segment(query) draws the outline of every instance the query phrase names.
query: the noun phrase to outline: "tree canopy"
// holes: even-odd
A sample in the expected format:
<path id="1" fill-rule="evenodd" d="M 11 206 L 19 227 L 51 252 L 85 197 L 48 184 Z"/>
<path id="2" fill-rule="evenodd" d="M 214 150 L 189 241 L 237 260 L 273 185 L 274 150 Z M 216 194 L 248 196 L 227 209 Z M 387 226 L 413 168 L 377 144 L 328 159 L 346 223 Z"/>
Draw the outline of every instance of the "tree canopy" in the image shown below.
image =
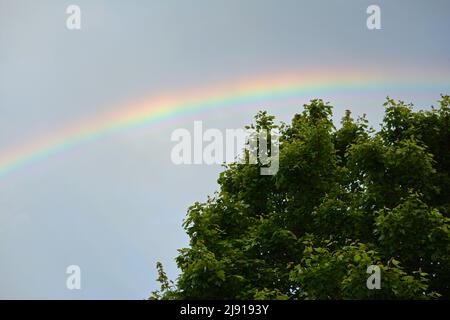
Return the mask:
<path id="1" fill-rule="evenodd" d="M 424 111 L 415 111 L 412 105 L 388 98 L 384 105 L 385 113 L 379 131 L 372 130 L 364 116 L 355 120 L 348 110 L 337 129 L 332 122 L 332 106 L 319 99 L 313 100 L 294 116 L 291 124 L 275 124 L 275 118 L 262 111 L 256 116 L 253 128 L 278 129 L 280 133 L 279 170 L 274 176 L 261 176 L 258 164 L 232 164 L 227 166 L 218 179 L 220 190 L 204 203 L 196 203 L 190 207 L 183 225 L 190 238 L 189 247 L 180 250 L 176 261 L 181 273 L 174 282 L 168 280 L 160 263 L 158 267 L 162 289 L 152 293 L 152 298 L 163 299 L 450 299 L 450 96 L 442 96 L 439 107 Z M 381 289 L 369 290 L 366 285 L 368 265 L 377 265 L 381 271 Z"/>

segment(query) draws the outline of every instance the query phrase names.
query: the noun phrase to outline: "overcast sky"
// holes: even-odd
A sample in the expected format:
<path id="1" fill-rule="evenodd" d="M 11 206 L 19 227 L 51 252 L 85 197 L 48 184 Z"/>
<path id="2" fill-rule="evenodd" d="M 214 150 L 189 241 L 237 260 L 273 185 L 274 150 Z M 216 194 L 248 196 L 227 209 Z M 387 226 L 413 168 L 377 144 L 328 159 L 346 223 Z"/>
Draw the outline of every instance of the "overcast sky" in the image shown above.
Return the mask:
<path id="1" fill-rule="evenodd" d="M 417 1 L 389 1 L 211 0 L 163 0 L 159 1 L 79 0 L 64 1 L 32 0 L 0 0 L 0 155 L 10 149 L 70 125 L 138 99 L 155 96 L 162 92 L 179 92 L 189 88 L 200 88 L 216 83 L 226 83 L 244 77 L 306 69 L 321 71 L 336 68 L 346 70 L 414 70 L 416 75 L 431 80 L 436 73 L 450 83 L 450 2 L 445 0 Z M 178 127 L 193 129 L 192 118 L 163 126 L 152 126 L 117 133 L 24 168 L 0 180 L 0 298 L 25 298 L 98 299 L 111 298 L 144 299 L 157 287 L 155 263 L 161 260 L 172 279 L 177 273 L 174 258 L 188 240 L 181 226 L 188 207 L 196 201 L 203 201 L 216 190 L 220 166 L 176 166 L 170 161 L 171 133 Z M 450 88 L 438 85 L 416 90 L 394 87 L 384 92 L 322 92 L 320 97 L 333 102 L 337 119 L 349 108 L 356 114 L 367 113 L 372 125 L 376 126 L 381 120 L 385 96 L 411 101 L 424 108 L 434 105 L 440 93 L 450 93 Z M 307 100 L 306 96 L 292 105 L 281 107 L 272 101 L 237 112 L 223 110 L 212 115 L 198 116 L 206 128 L 240 128 L 250 123 L 256 111 L 263 108 L 276 115 L 279 120 L 288 121 Z M 66 7 L 74 3 L 82 9 L 81 30 L 69 31 L 66 27 Z M 66 267 L 73 264 L 81 266 L 82 290 L 66 289 Z M 382 29 L 370 31 L 366 26 L 366 8 L 373 3 L 380 5 Z"/>

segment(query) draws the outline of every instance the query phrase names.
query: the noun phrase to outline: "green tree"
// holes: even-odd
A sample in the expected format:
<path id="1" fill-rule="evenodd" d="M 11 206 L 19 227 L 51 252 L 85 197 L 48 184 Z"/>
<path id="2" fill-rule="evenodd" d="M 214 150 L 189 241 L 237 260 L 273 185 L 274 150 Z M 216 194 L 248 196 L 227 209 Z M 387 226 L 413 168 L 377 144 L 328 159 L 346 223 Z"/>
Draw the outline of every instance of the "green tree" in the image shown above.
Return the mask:
<path id="1" fill-rule="evenodd" d="M 276 125 L 273 117 L 264 112 L 259 113 L 252 128 L 257 130 L 278 128 L 281 132 L 279 159 L 279 171 L 273 176 L 260 175 L 260 164 L 230 164 L 217 180 L 221 189 L 204 203 L 196 203 L 190 207 L 183 225 L 190 238 L 190 246 L 181 250 L 176 260 L 181 273 L 174 283 L 169 282 L 159 263 L 158 267 L 161 290 L 154 292 L 151 297 L 158 299 L 417 299 L 450 298 L 450 96 L 442 96 L 439 107 L 426 111 L 414 111 L 413 106 L 388 98 L 385 104 L 385 115 L 379 132 L 375 132 L 364 117 L 354 120 L 348 110 L 343 118 L 339 130 L 332 123 L 332 106 L 320 100 L 313 100 L 288 124 Z M 378 266 L 381 273 L 381 289 L 369 290 L 366 285 L 367 269 L 371 265 Z"/>

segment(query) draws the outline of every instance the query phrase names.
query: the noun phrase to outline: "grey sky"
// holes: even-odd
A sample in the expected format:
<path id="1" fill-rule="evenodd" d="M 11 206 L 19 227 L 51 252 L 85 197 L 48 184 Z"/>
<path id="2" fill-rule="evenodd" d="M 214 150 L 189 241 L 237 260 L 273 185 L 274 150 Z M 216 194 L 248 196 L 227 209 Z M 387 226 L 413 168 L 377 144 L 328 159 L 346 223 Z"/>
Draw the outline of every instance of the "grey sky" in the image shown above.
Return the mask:
<path id="1" fill-rule="evenodd" d="M 418 76 L 429 77 L 428 70 L 442 70 L 442 77 L 450 80 L 450 40 L 450 2 L 444 0 L 418 1 L 349 1 L 173 0 L 155 1 L 83 0 L 63 1 L 31 0 L 0 0 L 0 152 L 95 115 L 106 113 L 116 106 L 125 105 L 130 101 L 168 92 L 226 82 L 244 76 L 275 73 L 304 68 L 322 70 L 329 68 L 419 70 Z M 155 262 L 162 261 L 171 278 L 177 273 L 174 261 L 178 249 L 188 244 L 181 224 L 188 206 L 202 200 L 215 191 L 219 166 L 176 166 L 170 162 L 170 134 L 177 126 L 192 130 L 193 122 L 187 121 L 157 129 L 150 127 L 116 134 L 28 167 L 0 181 L 0 298 L 112 298 L 141 299 L 157 288 Z M 422 108 L 433 104 L 447 88 L 433 87 L 418 91 L 395 88 L 386 92 L 355 92 L 350 95 L 324 94 L 335 106 L 336 119 L 341 117 L 345 109 L 350 108 L 357 114 L 367 113 L 374 126 L 381 120 L 383 99 L 386 95 L 414 102 Z M 264 108 L 287 122 L 299 108 L 291 105 L 281 109 L 272 103 L 235 113 L 224 110 L 203 119 L 205 128 L 240 128 L 249 123 L 257 110 Z M 382 8 L 382 30 L 370 31 L 366 28 L 366 7 L 374 2 Z M 71 264 L 80 265 L 82 272 L 82 290 L 67 291 L 65 268 Z M 82 31 L 66 30 L 66 6 L 78 4 L 82 11 Z M 308 101 L 298 100 L 298 107 Z"/>

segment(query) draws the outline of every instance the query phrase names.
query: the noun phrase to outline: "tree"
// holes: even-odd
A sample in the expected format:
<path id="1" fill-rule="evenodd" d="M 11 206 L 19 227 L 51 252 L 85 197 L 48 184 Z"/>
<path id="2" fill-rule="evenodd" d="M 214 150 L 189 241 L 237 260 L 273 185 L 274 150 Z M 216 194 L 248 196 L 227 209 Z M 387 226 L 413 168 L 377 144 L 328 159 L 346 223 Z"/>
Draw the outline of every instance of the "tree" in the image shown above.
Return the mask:
<path id="1" fill-rule="evenodd" d="M 159 265 L 161 290 L 153 294 L 154 298 L 173 299 L 417 299 L 450 298 L 450 96 L 442 96 L 439 108 L 426 111 L 414 111 L 413 106 L 388 98 L 385 104 L 385 114 L 379 133 L 370 128 L 364 116 L 355 121 L 347 110 L 338 130 L 332 123 L 332 106 L 320 100 L 312 100 L 301 113 L 295 115 L 291 124 L 274 125 L 274 118 L 263 111 L 258 114 L 253 128 L 257 130 L 278 128 L 281 132 L 279 160 L 279 171 L 273 176 L 260 175 L 260 164 L 229 164 L 218 180 L 220 191 L 203 203 L 196 203 L 190 207 L 183 225 L 190 238 L 190 246 L 181 250 L 176 260 L 181 273 L 172 286 Z M 381 273 L 381 289 L 369 290 L 366 285 L 369 265 L 377 266 Z"/>

